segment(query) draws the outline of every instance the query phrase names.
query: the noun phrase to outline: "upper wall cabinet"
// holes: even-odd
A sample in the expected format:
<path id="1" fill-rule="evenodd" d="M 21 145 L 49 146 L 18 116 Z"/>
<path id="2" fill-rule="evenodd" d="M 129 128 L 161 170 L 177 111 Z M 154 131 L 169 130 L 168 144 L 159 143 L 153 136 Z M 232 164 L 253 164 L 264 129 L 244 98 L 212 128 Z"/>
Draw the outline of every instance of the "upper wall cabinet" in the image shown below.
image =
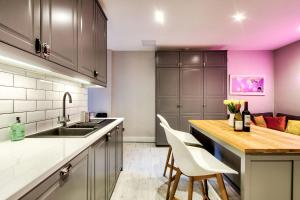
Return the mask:
<path id="1" fill-rule="evenodd" d="M 180 60 L 179 53 L 180 52 L 178 52 L 160 51 L 156 53 L 156 66 L 159 67 L 179 67 Z"/>
<path id="2" fill-rule="evenodd" d="M 40 0 L 0 0 L 0 41 L 31 53 L 36 53 L 35 46 L 36 39 L 40 39 Z"/>
<path id="3" fill-rule="evenodd" d="M 79 0 L 78 9 L 78 64 L 78 70 L 79 72 L 91 77 L 94 77 L 95 61 L 95 49 L 94 24 L 95 20 L 94 19 L 95 5 L 95 1 L 93 0 Z"/>
<path id="4" fill-rule="evenodd" d="M 42 7 L 42 34 L 43 48 L 47 48 L 47 44 L 50 49 L 49 55 L 43 54 L 45 58 L 69 68 L 77 71 L 77 0 L 43 0 Z"/>
<path id="5" fill-rule="evenodd" d="M 100 7 L 97 2 L 95 12 L 96 17 L 94 18 L 96 19 L 95 24 L 96 22 L 95 29 L 95 36 L 96 60 L 96 64 L 94 72 L 94 76 L 99 80 L 102 82 L 106 83 L 107 81 L 107 30 L 107 24 L 106 22 L 107 20 Z"/>
<path id="6" fill-rule="evenodd" d="M 226 67 L 227 65 L 227 51 L 207 51 L 209 52 L 205 52 L 204 55 L 205 66 L 208 67 Z"/>

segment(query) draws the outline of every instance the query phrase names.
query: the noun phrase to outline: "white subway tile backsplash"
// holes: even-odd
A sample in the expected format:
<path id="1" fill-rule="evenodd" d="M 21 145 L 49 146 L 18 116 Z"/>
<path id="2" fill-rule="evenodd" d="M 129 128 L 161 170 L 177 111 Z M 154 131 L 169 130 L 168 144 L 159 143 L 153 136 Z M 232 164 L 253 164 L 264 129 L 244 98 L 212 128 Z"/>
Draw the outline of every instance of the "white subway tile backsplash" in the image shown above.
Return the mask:
<path id="1" fill-rule="evenodd" d="M 57 110 L 47 110 L 46 113 L 46 119 L 50 119 L 57 118 L 60 116 L 60 110 L 56 109 Z"/>
<path id="2" fill-rule="evenodd" d="M 13 100 L 0 100 L 0 114 L 7 113 L 12 113 L 13 111 Z"/>
<path id="3" fill-rule="evenodd" d="M 37 110 L 45 110 L 52 109 L 52 101 L 37 101 Z"/>
<path id="4" fill-rule="evenodd" d="M 46 96 L 45 95 L 45 91 L 43 90 L 39 90 L 27 89 L 27 99 L 30 100 L 45 100 Z"/>
<path id="5" fill-rule="evenodd" d="M 68 98 L 66 104 L 67 109 L 66 113 L 71 117 L 71 123 L 80 121 L 80 112 L 87 109 L 87 89 L 81 88 L 80 84 L 76 84 L 58 79 L 53 79 L 49 77 L 45 77 L 38 74 L 29 73 L 22 71 L 17 71 L 11 70 L 11 67 L 6 67 L 4 71 L 0 71 L 0 141 L 9 139 L 9 126 L 16 122 L 16 117 L 21 117 L 21 121 L 25 123 L 26 133 L 28 135 L 51 128 L 61 126 L 60 124 L 57 124 L 57 119 L 62 113 L 62 98 L 65 92 L 66 91 L 70 92 L 73 100 L 72 104 L 68 103 Z M 41 81 L 42 77 L 49 81 Z M 2 69 L 2 64 L 0 67 Z"/>
<path id="6" fill-rule="evenodd" d="M 53 83 L 53 91 L 64 91 L 65 87 L 64 88 L 64 84 L 58 83 Z"/>
<path id="7" fill-rule="evenodd" d="M 30 88 L 36 88 L 36 79 L 23 76 L 15 75 L 14 76 L 14 85 L 15 87 Z"/>
<path id="8" fill-rule="evenodd" d="M 37 122 L 37 132 L 39 132 L 51 129 L 52 127 L 53 129 L 53 120 L 45 120 L 47 121 L 43 121 Z"/>
<path id="9" fill-rule="evenodd" d="M 27 123 L 39 121 L 45 120 L 45 111 L 37 111 L 33 112 L 27 112 Z"/>
<path id="10" fill-rule="evenodd" d="M 5 86 L 13 86 L 13 75 L 9 73 L 1 72 L 0 73 L 0 85 Z"/>
<path id="11" fill-rule="evenodd" d="M 26 121 L 26 113 L 14 113 L 10 114 L 1 114 L 0 117 L 0 128 L 8 127 L 14 123 L 16 122 L 16 117 L 20 117 L 21 121 L 21 122 L 25 123 Z"/>
<path id="12" fill-rule="evenodd" d="M 63 98 L 60 98 L 60 93 L 59 92 L 51 91 L 46 91 L 46 100 L 59 100 Z"/>
<path id="13" fill-rule="evenodd" d="M 42 80 L 37 80 L 37 89 L 52 90 L 53 90 L 53 83 L 49 81 L 50 82 L 46 81 L 46 82 Z"/>
<path id="14" fill-rule="evenodd" d="M 25 128 L 26 132 L 25 133 L 26 135 L 30 135 L 36 133 L 37 132 L 37 128 L 36 123 L 28 123 L 30 124 L 25 124 Z"/>
<path id="15" fill-rule="evenodd" d="M 16 88 L 12 87 L 0 86 L 0 99 L 5 99 L 9 100 L 10 99 L 26 99 L 26 89 L 22 88 Z"/>
<path id="16" fill-rule="evenodd" d="M 63 108 L 62 107 L 62 103 L 63 105 L 62 101 L 53 101 L 53 109 Z"/>
<path id="17" fill-rule="evenodd" d="M 15 100 L 14 103 L 14 112 L 20 112 L 31 111 L 35 111 L 36 109 L 36 101 L 31 101 L 19 100 Z"/>

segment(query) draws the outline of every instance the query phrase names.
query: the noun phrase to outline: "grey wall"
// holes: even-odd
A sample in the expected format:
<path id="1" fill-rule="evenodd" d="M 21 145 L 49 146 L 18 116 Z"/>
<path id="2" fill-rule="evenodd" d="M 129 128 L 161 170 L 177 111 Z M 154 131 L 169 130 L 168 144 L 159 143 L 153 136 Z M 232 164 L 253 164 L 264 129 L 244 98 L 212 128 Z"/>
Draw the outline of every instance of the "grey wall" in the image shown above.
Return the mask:
<path id="1" fill-rule="evenodd" d="M 88 91 L 88 108 L 89 112 L 104 112 L 108 113 L 108 116 L 111 116 L 111 97 L 112 77 L 111 71 L 112 67 L 112 51 L 108 49 L 107 56 L 107 87 L 105 88 L 89 88 Z"/>
<path id="2" fill-rule="evenodd" d="M 300 41 L 289 45 L 279 49 L 274 52 L 275 85 L 275 112 L 281 112 L 296 115 L 300 115 L 300 55 Z"/>
<path id="3" fill-rule="evenodd" d="M 124 123 L 126 131 L 124 136 L 126 141 L 143 141 L 154 142 L 155 132 L 155 53 L 151 51 L 114 51 L 112 55 L 112 99 L 112 116 L 120 116 L 126 118 Z"/>

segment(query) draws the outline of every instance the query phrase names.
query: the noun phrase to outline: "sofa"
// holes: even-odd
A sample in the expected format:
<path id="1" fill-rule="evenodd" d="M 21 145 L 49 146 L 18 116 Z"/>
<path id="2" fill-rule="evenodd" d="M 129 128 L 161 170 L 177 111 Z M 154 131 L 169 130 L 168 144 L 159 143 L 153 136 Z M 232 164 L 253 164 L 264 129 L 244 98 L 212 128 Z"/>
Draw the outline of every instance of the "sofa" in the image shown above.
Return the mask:
<path id="1" fill-rule="evenodd" d="M 266 128 L 270 128 L 273 129 L 290 133 L 295 134 L 300 136 L 300 116 L 291 115 L 283 113 L 277 113 L 275 116 L 273 112 L 265 112 L 263 113 L 255 113 L 251 114 L 251 119 L 253 123 L 259 126 L 261 126 L 261 125 L 256 123 L 256 119 L 258 118 L 262 118 L 265 120 L 266 124 Z M 280 129 L 268 124 L 271 118 L 271 120 L 275 119 L 272 117 L 285 117 L 284 127 Z M 281 122 L 283 120 L 282 118 Z M 282 122 L 281 125 L 283 125 Z"/>

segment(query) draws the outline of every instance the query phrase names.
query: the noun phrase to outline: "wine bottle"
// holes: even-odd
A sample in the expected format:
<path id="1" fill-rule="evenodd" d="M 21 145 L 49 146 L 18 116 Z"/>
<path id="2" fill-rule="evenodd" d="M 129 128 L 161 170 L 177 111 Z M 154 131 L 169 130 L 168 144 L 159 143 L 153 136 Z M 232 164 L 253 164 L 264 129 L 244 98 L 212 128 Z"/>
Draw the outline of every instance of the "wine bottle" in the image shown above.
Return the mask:
<path id="1" fill-rule="evenodd" d="M 243 129 L 243 123 L 242 116 L 240 112 L 240 110 L 239 110 L 235 113 L 234 122 L 234 131 L 242 131 Z"/>
<path id="2" fill-rule="evenodd" d="M 244 109 L 242 113 L 243 123 L 243 131 L 248 132 L 250 132 L 251 116 L 250 113 L 248 109 L 248 102 L 246 101 L 244 105 Z"/>

